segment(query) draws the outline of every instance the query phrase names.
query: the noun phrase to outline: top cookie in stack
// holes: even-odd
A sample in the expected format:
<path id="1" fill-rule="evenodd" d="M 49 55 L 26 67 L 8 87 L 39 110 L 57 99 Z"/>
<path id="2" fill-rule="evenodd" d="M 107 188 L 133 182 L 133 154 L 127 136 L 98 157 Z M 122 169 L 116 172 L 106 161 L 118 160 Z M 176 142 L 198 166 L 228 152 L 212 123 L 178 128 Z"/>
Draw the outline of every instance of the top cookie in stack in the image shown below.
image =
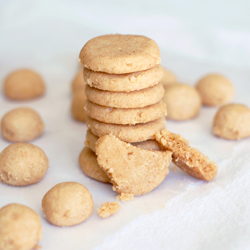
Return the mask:
<path id="1" fill-rule="evenodd" d="M 124 141 L 131 143 L 145 141 L 153 138 L 154 134 L 165 127 L 166 107 L 162 100 L 164 93 L 164 89 L 161 83 L 159 83 L 163 76 L 163 70 L 160 65 L 161 58 L 158 45 L 152 40 L 144 36 L 132 35 L 117 35 L 105 35 L 94 38 L 87 42 L 80 52 L 80 61 L 84 67 L 84 78 L 86 82 L 86 97 L 87 95 L 86 110 L 88 115 L 87 124 L 92 133 L 98 137 L 109 134 L 112 134 Z"/>

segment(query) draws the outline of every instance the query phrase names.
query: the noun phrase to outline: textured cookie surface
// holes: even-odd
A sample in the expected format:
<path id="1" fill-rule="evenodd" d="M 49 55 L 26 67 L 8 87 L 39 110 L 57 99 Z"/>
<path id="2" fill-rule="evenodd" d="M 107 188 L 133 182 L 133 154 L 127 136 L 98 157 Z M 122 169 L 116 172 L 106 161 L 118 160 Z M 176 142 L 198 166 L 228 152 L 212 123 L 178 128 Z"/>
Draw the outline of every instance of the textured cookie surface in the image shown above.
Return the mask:
<path id="1" fill-rule="evenodd" d="M 46 172 L 49 167 L 49 163 L 48 159 L 43 150 L 36 146 L 28 143 L 15 143 L 10 145 L 3 150 L 0 155 L 0 181 L 7 184 L 15 186 L 26 186 L 37 182 L 41 180 L 44 176 Z"/>
<path id="2" fill-rule="evenodd" d="M 107 123 L 120 124 L 125 124 L 123 125 L 129 124 L 133 125 L 133 124 L 150 122 L 151 121 L 155 120 L 161 117 L 165 117 L 167 113 L 166 104 L 162 101 L 152 105 L 141 108 L 122 109 L 118 108 L 113 108 L 101 106 L 97 104 L 95 104 L 87 100 L 86 103 L 85 110 L 86 108 L 87 113 L 90 117 L 99 121 Z"/>
<path id="3" fill-rule="evenodd" d="M 118 212 L 121 207 L 119 203 L 119 202 L 115 201 L 117 202 L 107 202 L 101 205 L 101 206 L 98 210 L 99 216 L 103 218 L 106 218 Z"/>
<path id="4" fill-rule="evenodd" d="M 216 106 L 224 104 L 229 102 L 233 99 L 234 93 L 234 88 L 231 82 L 226 78 L 218 74 L 210 74 L 200 79 L 196 86 L 196 87 L 200 94 L 204 105 L 212 106 Z"/>
<path id="5" fill-rule="evenodd" d="M 37 247 L 38 240 L 40 240 L 42 236 L 42 228 L 41 221 L 37 213 L 28 207 L 20 204 L 10 204 L 5 206 L 0 209 L 0 250 L 31 250 Z"/>
<path id="6" fill-rule="evenodd" d="M 115 92 L 105 91 L 90 87 L 87 83 L 86 87 L 85 92 L 88 99 L 92 102 L 102 106 L 118 108 L 136 108 L 145 107 L 154 104 L 158 102 L 163 98 L 164 94 L 164 89 L 161 83 L 149 88 L 136 91 L 128 92 Z"/>
<path id="7" fill-rule="evenodd" d="M 177 134 L 171 133 L 167 129 L 157 132 L 155 136 L 157 141 L 167 150 L 173 152 L 173 158 L 172 160 L 174 164 L 184 171 L 196 178 L 208 181 L 214 179 L 217 174 L 218 169 L 217 165 L 199 151 L 196 149 L 191 147 L 186 139 Z"/>
<path id="8" fill-rule="evenodd" d="M 163 147 L 155 140 L 148 140 L 139 142 L 131 143 L 132 145 L 140 148 L 146 150 L 151 150 L 162 151 L 163 149 Z M 96 142 L 98 141 L 99 137 L 95 136 L 88 128 L 86 135 L 86 138 L 85 145 L 89 148 L 94 152 L 96 152 L 95 145 L 96 147 Z"/>
<path id="9" fill-rule="evenodd" d="M 155 85 L 160 82 L 163 76 L 163 71 L 162 66 L 158 65 L 150 69 L 143 71 L 125 74 L 109 74 L 101 72 L 97 72 L 84 68 L 84 78 L 87 83 L 92 87 L 103 90 L 121 92 L 126 92 L 139 90 L 147 88 Z"/>
<path id="10" fill-rule="evenodd" d="M 85 86 L 86 82 L 84 81 L 83 74 L 83 69 L 81 66 L 81 69 L 80 69 L 75 77 L 72 82 L 72 91 L 73 93 L 79 90 L 85 89 Z"/>
<path id="11" fill-rule="evenodd" d="M 250 110 L 247 106 L 239 104 L 228 104 L 223 106 L 217 111 L 217 112 L 214 118 L 213 125 L 213 133 L 219 137 L 231 140 L 236 140 L 250 136 Z"/>
<path id="12" fill-rule="evenodd" d="M 128 143 L 126 143 L 111 135 L 100 137 L 96 145 L 97 160 L 99 164 L 104 170 L 110 178 L 113 185 L 114 190 L 120 194 L 125 193 L 132 194 L 136 196 L 148 193 L 158 186 L 165 178 L 169 171 L 168 167 L 170 163 L 172 153 L 167 151 L 163 152 L 145 150 L 135 147 Z"/>
<path id="13" fill-rule="evenodd" d="M 191 119 L 195 117 L 199 114 L 201 107 L 201 99 L 198 91 L 193 87 L 188 85 L 182 84 L 173 84 L 166 87 L 165 90 L 163 101 L 166 103 L 168 112 L 167 117 L 169 119 L 183 121 L 181 120 L 186 120 Z"/>
<path id="14" fill-rule="evenodd" d="M 110 182 L 110 180 L 106 173 L 103 170 L 98 164 L 96 155 L 95 154 L 90 148 L 86 147 L 84 147 L 80 154 L 79 159 L 79 163 L 82 170 L 86 175 L 96 180 L 106 183 Z"/>
<path id="15" fill-rule="evenodd" d="M 42 202 L 42 206 L 43 212 L 47 220 L 52 224 L 58 226 L 72 226 L 80 223 L 86 220 L 92 213 L 94 204 L 93 201 L 92 196 L 88 189 L 84 186 L 78 183 L 74 182 L 64 182 L 56 185 L 47 192 L 43 198 Z"/>
<path id="16" fill-rule="evenodd" d="M 44 124 L 39 114 L 34 110 L 30 108 L 24 107 L 20 107 L 22 108 L 17 108 L 10 111 L 4 115 L 1 121 L 1 131 L 3 138 L 4 138 L 9 141 L 14 142 L 26 142 L 31 141 L 40 136 L 44 130 Z"/>
<path id="17" fill-rule="evenodd" d="M 160 55 L 160 51 L 158 45 L 152 40 L 144 36 L 134 35 L 122 35 L 118 34 L 112 35 L 105 35 L 93 38 L 86 43 L 82 49 L 79 56 L 80 61 L 83 66 L 90 69 L 94 71 L 98 71 L 113 74 L 119 74 L 135 72 L 145 70 L 151 68 L 155 66 L 161 62 Z"/>
<path id="18" fill-rule="evenodd" d="M 86 120 L 86 116 L 87 114 L 84 108 L 86 100 L 85 91 L 85 89 L 78 89 L 78 90 L 74 92 L 73 98 L 71 106 L 71 112 L 74 118 L 79 121 L 85 122 Z"/>
<path id="19" fill-rule="evenodd" d="M 87 116 L 87 118 L 86 122 L 88 127 L 91 131 L 94 134 L 99 137 L 106 135 L 112 134 L 119 138 L 120 139 L 127 142 L 138 142 L 145 141 L 149 139 L 154 139 L 154 134 L 158 131 L 164 128 L 166 123 L 165 118 L 160 118 L 154 121 L 142 124 L 130 125 L 126 125 L 108 124 L 100 122 L 91 118 Z"/>
<path id="20" fill-rule="evenodd" d="M 32 70 L 26 69 L 22 69 L 13 72 L 6 77 L 3 88 L 5 94 L 8 98 L 18 100 L 22 100 L 31 99 L 42 95 L 45 91 L 45 85 L 43 80 L 39 74 Z"/>

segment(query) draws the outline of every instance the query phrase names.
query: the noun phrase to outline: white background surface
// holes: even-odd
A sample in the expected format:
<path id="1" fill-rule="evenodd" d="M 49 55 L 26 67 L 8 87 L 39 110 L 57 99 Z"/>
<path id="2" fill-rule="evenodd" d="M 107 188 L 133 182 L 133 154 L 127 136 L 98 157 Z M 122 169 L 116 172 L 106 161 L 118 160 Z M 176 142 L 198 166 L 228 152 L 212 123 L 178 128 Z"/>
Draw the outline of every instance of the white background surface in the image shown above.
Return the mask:
<path id="1" fill-rule="evenodd" d="M 138 34 L 145 35 L 155 40 L 160 46 L 163 65 L 174 72 L 180 81 L 193 85 L 203 74 L 217 72 L 224 74 L 234 83 L 236 90 L 235 102 L 243 103 L 250 106 L 250 1 L 186 1 L 182 0 L 170 1 L 87 1 L 8 1 L 0 0 L 0 78 L 1 84 L 9 72 L 17 68 L 30 67 L 41 73 L 47 83 L 47 92 L 45 96 L 36 100 L 23 102 L 12 102 L 0 94 L 0 117 L 10 110 L 21 105 L 34 108 L 41 114 L 46 125 L 45 133 L 33 142 L 45 151 L 50 161 L 50 168 L 44 179 L 35 185 L 21 188 L 0 184 L 0 207 L 12 202 L 17 202 L 28 205 L 41 215 L 44 229 L 43 239 L 40 243 L 43 249 L 49 250 L 88 249 L 191 249 L 250 249 L 250 138 L 239 141 L 227 141 L 214 137 L 211 132 L 211 124 L 217 108 L 203 108 L 199 117 L 194 120 L 180 123 L 168 121 L 167 126 L 171 131 L 180 133 L 190 141 L 191 145 L 198 148 L 216 162 L 220 167 L 218 175 L 214 181 L 207 183 L 188 176 L 179 170 L 175 173 L 171 166 L 170 173 L 159 187 L 152 192 L 127 203 L 123 203 L 120 212 L 106 220 L 98 218 L 97 209 L 103 202 L 115 200 L 116 195 L 109 184 L 100 183 L 84 176 L 78 165 L 78 157 L 85 139 L 86 125 L 73 120 L 70 115 L 71 92 L 70 87 L 71 81 L 78 69 L 78 54 L 83 45 L 90 39 L 96 36 L 109 33 Z M 60 228 L 50 225 L 42 216 L 40 206 L 43 195 L 54 185 L 64 181 L 76 181 L 86 186 L 92 193 L 95 205 L 93 214 L 87 221 L 77 226 L 66 228 Z M 9 145 L 7 141 L 0 139 L 0 151 Z"/>

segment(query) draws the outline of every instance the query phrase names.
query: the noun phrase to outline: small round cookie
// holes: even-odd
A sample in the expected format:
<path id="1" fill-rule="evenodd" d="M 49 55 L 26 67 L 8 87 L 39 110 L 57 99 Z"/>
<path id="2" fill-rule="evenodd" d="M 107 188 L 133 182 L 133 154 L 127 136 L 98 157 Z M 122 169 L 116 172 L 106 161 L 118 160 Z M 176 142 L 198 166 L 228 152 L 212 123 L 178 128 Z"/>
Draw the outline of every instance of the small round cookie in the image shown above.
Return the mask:
<path id="1" fill-rule="evenodd" d="M 53 187 L 47 192 L 43 198 L 42 203 L 42 209 L 45 216 L 48 221 L 52 224 L 58 226 L 71 226 L 76 225 L 86 220 L 92 213 L 94 204 L 93 201 L 92 196 L 88 189 L 84 186 L 78 183 L 74 182 L 64 182 L 58 184 Z"/>
<path id="2" fill-rule="evenodd" d="M 209 74 L 199 80 L 196 86 L 196 87 L 200 94 L 202 99 L 202 103 L 205 105 L 210 106 L 218 106 L 229 102 L 233 99 L 234 93 L 234 88 L 230 81 L 226 78 L 218 74 Z"/>
<path id="3" fill-rule="evenodd" d="M 46 172 L 49 167 L 49 163 L 48 159 L 43 150 L 36 146 L 28 143 L 15 143 L 10 145 L 3 150 L 0 155 L 0 181 L 7 184 L 15 186 L 25 186 L 36 183 L 42 179 L 46 173 Z"/>
<path id="4" fill-rule="evenodd" d="M 81 69 L 80 69 L 75 77 L 72 82 L 72 92 L 74 93 L 79 90 L 85 89 L 85 86 L 86 82 L 84 81 L 83 74 L 83 69 L 81 66 Z"/>
<path id="5" fill-rule="evenodd" d="M 147 70 L 132 73 L 124 74 L 109 74 L 101 72 L 97 72 L 84 68 L 83 75 L 84 73 L 84 78 L 87 84 L 88 84 L 92 87 L 103 90 L 119 92 L 127 92 L 139 90 L 154 86 L 155 85 L 160 82 L 163 76 L 163 70 L 160 65 L 156 65 L 156 66 Z"/>
<path id="6" fill-rule="evenodd" d="M 38 242 L 42 236 L 42 227 L 40 218 L 37 213 L 28 207 L 20 204 L 13 204 L 15 203 L 4 206 L 0 210 L 0 250 L 31 250 L 36 248 Z"/>
<path id="7" fill-rule="evenodd" d="M 82 170 L 86 175 L 92 178 L 101 182 L 108 183 L 110 182 L 110 180 L 106 173 L 100 167 L 98 164 L 96 155 L 95 154 L 90 148 L 86 147 L 84 147 L 80 154 L 79 159 L 79 163 Z"/>
<path id="8" fill-rule="evenodd" d="M 11 99 L 18 100 L 25 100 L 34 98 L 43 95 L 45 91 L 45 84 L 43 80 L 39 74 L 32 70 L 28 69 L 22 69 L 13 72 L 7 76 L 4 83 L 3 90 L 6 96 Z"/>
<path id="9" fill-rule="evenodd" d="M 164 90 L 163 85 L 160 83 L 150 88 L 129 92 L 115 92 L 105 91 L 90 87 L 87 83 L 85 90 L 85 93 L 88 99 L 92 102 L 98 104 L 102 106 L 118 108 L 139 108 L 148 106 L 154 104 L 158 102 L 163 98 L 164 94 Z"/>
<path id="10" fill-rule="evenodd" d="M 177 83 L 177 80 L 175 76 L 169 71 L 165 69 L 163 69 L 163 73 L 164 72 L 162 80 L 160 82 L 163 84 L 164 88 L 171 84 L 173 84 Z"/>
<path id="11" fill-rule="evenodd" d="M 98 71 L 113 74 L 121 74 L 135 72 L 145 70 L 151 68 L 161 63 L 160 52 L 158 45 L 152 40 L 144 36 L 134 35 L 122 35 L 118 34 L 110 35 L 105 35 L 93 38 L 86 43 L 82 49 L 79 56 L 80 62 L 85 67 L 94 71 Z"/>
<path id="12" fill-rule="evenodd" d="M 167 118 L 170 119 L 180 121 L 187 120 L 191 119 L 195 117 L 199 114 L 201 107 L 201 99 L 199 94 L 197 90 L 193 87 L 188 85 L 182 84 L 173 84 L 166 87 L 164 96 L 163 101 L 166 103 L 167 107 Z"/>
<path id="13" fill-rule="evenodd" d="M 43 133 L 44 129 L 44 124 L 39 114 L 34 110 L 30 108 L 26 107 L 20 107 L 22 108 L 17 108 L 10 111 L 4 115 L 1 121 L 1 133 L 3 137 L 4 138 L 9 141 L 14 142 L 26 142 L 31 141 L 38 137 Z"/>
<path id="14" fill-rule="evenodd" d="M 239 104 L 226 104 L 228 105 L 223 105 L 217 112 L 214 118 L 213 125 L 213 133 L 219 137 L 231 140 L 238 140 L 250 136 L 250 110 L 247 106 Z"/>
<path id="15" fill-rule="evenodd" d="M 125 109 L 105 107 L 91 102 L 87 100 L 86 103 L 85 109 L 87 112 L 88 116 L 89 116 L 94 119 L 102 122 L 116 124 L 121 124 L 125 125 L 128 124 L 132 125 L 140 123 L 146 123 L 157 119 L 161 117 L 165 117 L 167 113 L 166 104 L 162 101 L 152 105 L 141 108 L 137 108 Z"/>
<path id="16" fill-rule="evenodd" d="M 136 142 L 145 141 L 150 139 L 154 139 L 154 134 L 158 131 L 164 128 L 166 123 L 165 118 L 160 118 L 154 121 L 142 124 L 130 125 L 125 125 L 109 124 L 103 123 L 93 119 L 88 116 L 87 117 L 86 122 L 88 127 L 91 131 L 94 134 L 99 137 L 110 134 L 114 135 L 120 139 L 126 142 Z"/>
<path id="17" fill-rule="evenodd" d="M 147 140 L 139 142 L 131 143 L 132 145 L 140 148 L 145 150 L 162 151 L 163 148 L 162 147 L 156 140 Z M 95 145 L 96 147 L 96 142 L 98 141 L 99 137 L 95 136 L 88 128 L 86 135 L 86 138 L 85 145 L 89 148 L 94 152 L 96 152 Z"/>
<path id="18" fill-rule="evenodd" d="M 98 140 L 96 145 L 97 161 L 100 166 L 107 174 L 111 180 L 114 190 L 120 194 L 125 193 L 136 195 L 141 195 L 149 192 L 158 186 L 165 178 L 169 171 L 168 168 L 172 158 L 172 153 L 168 151 L 161 152 L 144 150 L 133 146 L 120 140 L 112 135 L 107 135 L 102 137 Z"/>
<path id="19" fill-rule="evenodd" d="M 71 106 L 71 112 L 74 118 L 79 121 L 85 122 L 86 120 L 86 116 L 87 114 L 84 108 L 86 100 L 85 91 L 84 89 L 78 89 L 74 94 Z"/>

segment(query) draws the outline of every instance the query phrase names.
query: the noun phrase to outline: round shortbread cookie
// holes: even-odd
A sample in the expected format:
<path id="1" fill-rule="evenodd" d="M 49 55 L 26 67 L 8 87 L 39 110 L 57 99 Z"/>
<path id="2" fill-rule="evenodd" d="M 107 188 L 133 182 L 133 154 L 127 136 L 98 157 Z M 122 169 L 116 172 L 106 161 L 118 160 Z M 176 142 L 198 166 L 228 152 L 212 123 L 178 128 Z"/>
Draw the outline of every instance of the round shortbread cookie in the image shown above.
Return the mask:
<path id="1" fill-rule="evenodd" d="M 231 140 L 237 140 L 248 137 L 250 136 L 250 110 L 247 106 L 239 104 L 226 104 L 228 105 L 223 105 L 217 112 L 214 118 L 213 125 L 213 133 L 219 137 Z"/>
<path id="2" fill-rule="evenodd" d="M 233 99 L 234 93 L 234 88 L 231 82 L 226 78 L 218 74 L 210 74 L 200 79 L 196 86 L 196 87 L 200 94 L 202 99 L 202 103 L 205 105 L 212 106 L 217 106 L 228 103 L 229 102 Z"/>
<path id="3" fill-rule="evenodd" d="M 165 117 L 167 113 L 166 104 L 162 101 L 161 101 L 157 103 L 146 107 L 140 108 L 123 109 L 106 107 L 95 104 L 87 100 L 86 102 L 85 109 L 90 117 L 96 120 L 107 123 L 117 124 L 121 124 L 125 125 L 128 124 L 132 125 L 140 123 L 145 123 L 156 120 L 157 119 L 161 117 Z"/>
<path id="4" fill-rule="evenodd" d="M 86 112 L 84 108 L 86 100 L 85 91 L 84 89 L 78 89 L 78 90 L 74 92 L 74 94 L 71 106 L 71 112 L 74 118 L 79 121 L 85 122 L 87 113 Z"/>
<path id="5" fill-rule="evenodd" d="M 165 89 L 165 91 L 163 99 L 167 106 L 168 113 L 167 115 L 167 119 L 177 120 L 180 121 L 187 120 L 191 119 L 195 117 L 199 114 L 201 107 L 201 98 L 198 91 L 193 87 L 185 84 L 171 84 L 173 85 L 168 85 Z"/>
<path id="6" fill-rule="evenodd" d="M 65 182 L 57 184 L 53 187 L 47 192 L 43 198 L 42 203 L 42 209 L 45 216 L 48 221 L 52 224 L 58 226 L 71 226 L 76 225 L 84 221 L 91 215 L 93 210 L 94 204 L 91 193 L 89 191 L 85 186 L 76 182 Z"/>
<path id="7" fill-rule="evenodd" d="M 5 206 L 0 209 L 0 250 L 27 250 L 38 249 L 37 243 L 41 239 L 42 235 L 42 227 L 41 220 L 39 216 L 35 211 L 28 207 L 23 205 L 19 204 L 12 203 Z"/>
<path id="8" fill-rule="evenodd" d="M 85 93 L 88 99 L 92 102 L 98 104 L 102 106 L 118 108 L 139 108 L 148 106 L 154 104 L 158 102 L 163 98 L 164 94 L 164 90 L 163 85 L 159 83 L 159 84 L 149 88 L 131 92 L 115 92 L 105 91 L 90 87 L 88 84 L 86 84 Z"/>
<path id="9" fill-rule="evenodd" d="M 103 170 L 98 164 L 97 160 L 97 156 L 95 154 L 90 148 L 86 147 L 84 147 L 80 154 L 79 159 L 79 163 L 82 170 L 86 175 L 92 178 L 101 182 L 108 183 L 110 182 L 110 180 L 106 173 Z"/>
<path id="10" fill-rule="evenodd" d="M 164 72 L 162 80 L 160 81 L 163 85 L 165 89 L 166 86 L 170 86 L 169 85 L 177 83 L 177 80 L 175 76 L 169 71 L 165 69 L 163 69 L 163 74 Z"/>
<path id="11" fill-rule="evenodd" d="M 125 74 L 109 74 L 101 72 L 97 72 L 84 68 L 83 75 L 84 73 L 84 78 L 87 84 L 88 84 L 92 87 L 103 90 L 121 92 L 127 92 L 139 90 L 154 86 L 155 85 L 160 82 L 163 76 L 163 70 L 160 65 L 156 65 L 156 66 L 150 69 L 143 71 Z"/>
<path id="12" fill-rule="evenodd" d="M 134 35 L 122 35 L 118 34 L 112 35 L 105 35 L 93 38 L 86 43 L 82 49 L 79 56 L 80 62 L 85 67 L 90 69 L 96 71 L 104 72 L 112 74 L 119 74 L 135 72 L 145 70 L 151 68 L 161 63 L 160 52 L 158 45 L 152 40 L 144 36 Z"/>
<path id="13" fill-rule="evenodd" d="M 16 100 L 23 100 L 35 98 L 44 94 L 45 90 L 46 89 L 45 84 L 41 76 L 36 72 L 32 70 L 28 69 L 20 69 L 22 70 L 17 70 L 8 75 L 6 79 L 5 80 L 3 88 L 5 94 L 8 98 Z"/>
<path id="14" fill-rule="evenodd" d="M 81 66 L 81 69 L 80 69 L 75 77 L 72 82 L 72 85 L 71 85 L 73 93 L 77 91 L 83 89 L 84 91 L 86 82 L 84 81 L 83 74 L 83 69 Z"/>
<path id="15" fill-rule="evenodd" d="M 119 138 L 119 139 L 124 141 L 127 142 L 136 142 L 145 141 L 150 139 L 154 139 L 154 134 L 158 131 L 164 128 L 166 123 L 165 118 L 160 118 L 154 121 L 142 124 L 130 125 L 125 125 L 109 124 L 103 123 L 93 119 L 88 116 L 87 117 L 86 122 L 88 127 L 91 131 L 94 134 L 99 137 L 106 135 L 112 134 Z"/>
<path id="16" fill-rule="evenodd" d="M 156 140 L 148 140 L 139 142 L 131 143 L 132 145 L 140 148 L 145 150 L 156 151 L 162 151 L 163 148 L 162 147 Z M 86 138 L 85 145 L 89 148 L 94 152 L 96 152 L 95 145 L 96 147 L 96 142 L 98 141 L 99 137 L 95 135 L 88 129 L 86 134 Z"/>

